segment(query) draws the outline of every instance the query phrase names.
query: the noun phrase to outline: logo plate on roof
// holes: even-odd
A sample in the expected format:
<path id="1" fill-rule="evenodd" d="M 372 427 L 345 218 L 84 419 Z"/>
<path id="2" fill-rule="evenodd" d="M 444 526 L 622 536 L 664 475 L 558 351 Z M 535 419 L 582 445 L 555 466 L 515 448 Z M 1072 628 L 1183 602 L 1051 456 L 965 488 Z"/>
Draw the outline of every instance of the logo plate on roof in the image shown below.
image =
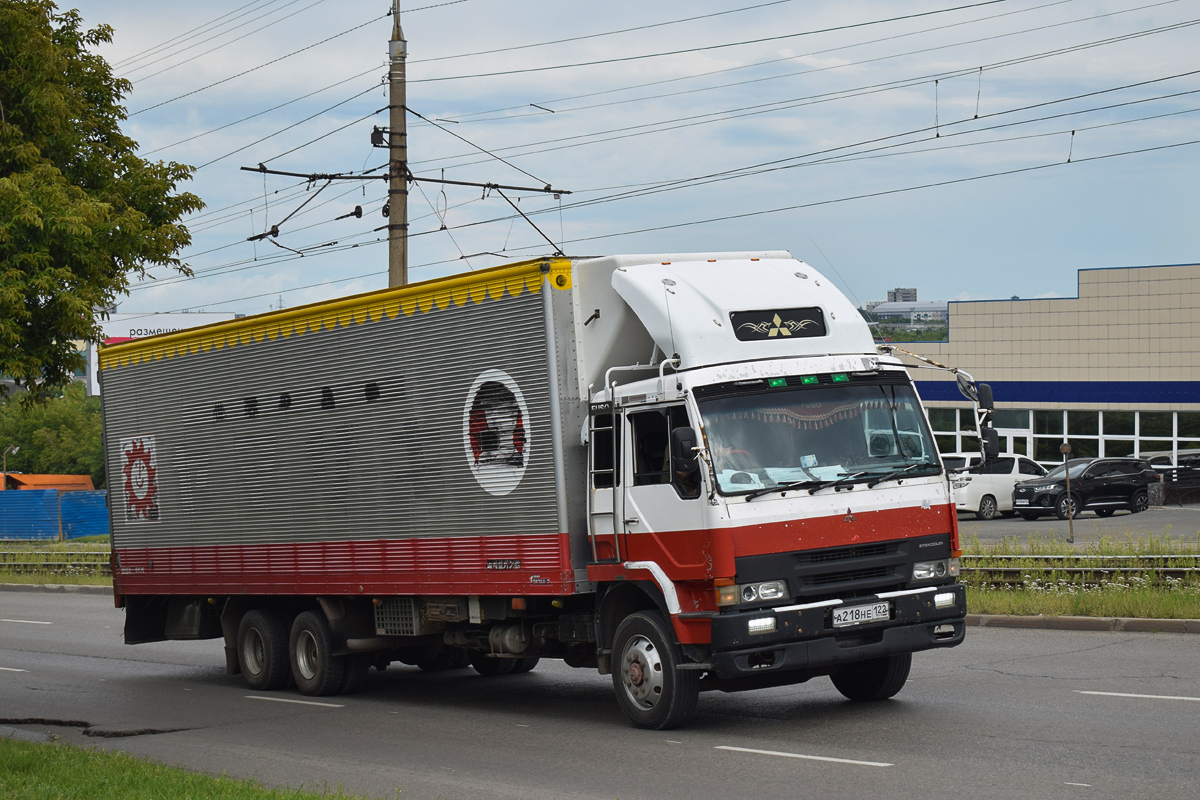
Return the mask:
<path id="1" fill-rule="evenodd" d="M 804 338 L 826 336 L 827 332 L 822 311 L 819 307 L 806 307 L 789 309 L 733 312 L 729 313 L 736 339 L 743 341 L 755 341 L 771 339 L 786 340 L 797 337 Z"/>

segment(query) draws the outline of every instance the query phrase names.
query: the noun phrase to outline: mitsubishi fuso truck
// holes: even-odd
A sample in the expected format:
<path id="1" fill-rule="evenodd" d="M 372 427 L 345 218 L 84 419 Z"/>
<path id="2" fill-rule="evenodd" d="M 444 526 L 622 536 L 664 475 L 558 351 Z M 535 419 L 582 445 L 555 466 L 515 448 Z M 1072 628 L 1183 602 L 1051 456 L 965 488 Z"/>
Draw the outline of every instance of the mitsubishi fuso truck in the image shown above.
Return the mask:
<path id="1" fill-rule="evenodd" d="M 228 668 L 252 688 L 324 695 L 360 690 L 374 670 L 397 661 L 431 670 L 471 666 L 483 677 L 528 671 L 546 657 L 611 675 L 619 706 L 635 726 L 661 730 L 679 725 L 695 710 L 701 690 L 738 691 L 828 678 L 851 701 L 883 700 L 902 690 L 915 652 L 962 643 L 966 612 L 954 501 L 914 384 L 898 358 L 878 351 L 861 314 L 823 274 L 784 251 L 539 259 L 106 346 L 100 357 L 115 600 L 125 611 L 125 642 L 221 638 Z"/>

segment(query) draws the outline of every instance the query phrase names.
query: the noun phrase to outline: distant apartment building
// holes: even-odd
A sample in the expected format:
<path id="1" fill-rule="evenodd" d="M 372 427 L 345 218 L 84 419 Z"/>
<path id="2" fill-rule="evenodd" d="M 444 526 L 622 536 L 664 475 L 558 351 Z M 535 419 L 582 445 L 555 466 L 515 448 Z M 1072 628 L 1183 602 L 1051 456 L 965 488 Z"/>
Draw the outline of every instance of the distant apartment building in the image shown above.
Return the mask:
<path id="1" fill-rule="evenodd" d="M 917 288 L 898 288 L 887 291 L 887 303 L 914 303 L 918 301 Z"/>

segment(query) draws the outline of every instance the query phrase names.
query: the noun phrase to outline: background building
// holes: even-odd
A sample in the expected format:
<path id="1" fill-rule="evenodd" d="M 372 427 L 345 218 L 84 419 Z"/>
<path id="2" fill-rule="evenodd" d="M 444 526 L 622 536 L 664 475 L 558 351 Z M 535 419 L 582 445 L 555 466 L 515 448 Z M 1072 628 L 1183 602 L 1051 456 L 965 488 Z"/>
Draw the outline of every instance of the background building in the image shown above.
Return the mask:
<path id="1" fill-rule="evenodd" d="M 1200 450 L 1200 264 L 1081 270 L 1078 274 L 1078 298 L 950 302 L 948 342 L 908 342 L 902 347 L 964 370 L 993 387 L 1002 451 L 1026 454 L 1046 464 L 1060 462 L 1059 444 L 1069 440 L 1075 456 L 1118 456 L 1169 453 L 1174 464 L 1180 450 Z M 943 452 L 976 448 L 969 407 L 949 373 L 931 369 L 912 370 Z"/>
<path id="2" fill-rule="evenodd" d="M 916 322 L 935 321 L 945 322 L 948 318 L 948 304 L 944 301 L 926 301 L 922 302 L 912 301 L 891 301 L 880 303 L 869 309 L 874 313 L 879 320 L 886 320 L 891 319 Z"/>
<path id="3" fill-rule="evenodd" d="M 898 288 L 887 291 L 887 302 L 892 303 L 898 302 L 907 303 L 913 303 L 917 302 L 917 288 Z"/>

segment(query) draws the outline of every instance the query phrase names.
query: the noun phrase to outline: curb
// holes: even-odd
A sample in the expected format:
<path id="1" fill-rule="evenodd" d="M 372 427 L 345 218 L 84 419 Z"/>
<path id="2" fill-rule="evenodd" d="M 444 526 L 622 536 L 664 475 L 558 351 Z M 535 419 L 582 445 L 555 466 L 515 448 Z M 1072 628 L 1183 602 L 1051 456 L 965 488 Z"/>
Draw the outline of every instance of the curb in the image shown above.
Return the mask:
<path id="1" fill-rule="evenodd" d="M 94 585 L 54 584 L 18 584 L 0 583 L 0 592 L 39 592 L 85 594 L 99 594 L 110 595 L 114 592 L 112 586 Z"/>
<path id="2" fill-rule="evenodd" d="M 0 739 L 9 739 L 37 743 L 49 743 L 54 741 L 56 737 L 47 733 L 37 733 L 4 726 L 0 726 Z"/>
<path id="3" fill-rule="evenodd" d="M 1200 619 L 1111 618 L 1072 616 L 1022 616 L 967 614 L 966 621 L 967 626 L 1025 629 L 1126 632 L 1159 632 L 1200 634 Z"/>

